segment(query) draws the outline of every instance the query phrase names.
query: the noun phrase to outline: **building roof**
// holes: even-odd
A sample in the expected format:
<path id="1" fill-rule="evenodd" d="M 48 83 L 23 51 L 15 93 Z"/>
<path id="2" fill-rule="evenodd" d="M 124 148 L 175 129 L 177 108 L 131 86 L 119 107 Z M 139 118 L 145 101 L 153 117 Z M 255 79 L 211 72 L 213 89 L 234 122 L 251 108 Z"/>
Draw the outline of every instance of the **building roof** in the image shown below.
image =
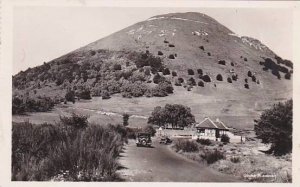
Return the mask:
<path id="1" fill-rule="evenodd" d="M 224 129 L 228 130 L 228 128 L 223 122 L 218 119 L 213 123 L 220 129 Z"/>
<path id="2" fill-rule="evenodd" d="M 195 125 L 197 126 L 194 127 L 198 128 L 196 127 L 209 128 L 218 128 L 214 122 L 209 118 L 205 118 L 203 121 Z"/>
<path id="3" fill-rule="evenodd" d="M 197 126 L 194 127 L 198 128 L 196 127 L 201 128 L 211 128 L 220 129 L 224 129 L 228 130 L 228 127 L 226 126 L 225 125 L 223 122 L 218 119 L 214 122 L 209 118 L 208 117 L 206 118 L 201 122 L 195 125 Z"/>

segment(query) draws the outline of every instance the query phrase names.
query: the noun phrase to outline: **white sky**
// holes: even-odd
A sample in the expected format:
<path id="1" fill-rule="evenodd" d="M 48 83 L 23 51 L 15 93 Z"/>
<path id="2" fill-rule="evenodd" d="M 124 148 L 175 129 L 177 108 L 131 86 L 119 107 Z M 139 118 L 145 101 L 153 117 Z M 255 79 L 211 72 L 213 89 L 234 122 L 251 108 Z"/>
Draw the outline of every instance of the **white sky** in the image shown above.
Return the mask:
<path id="1" fill-rule="evenodd" d="M 13 75 L 22 70 L 42 64 L 92 42 L 140 21 L 146 20 L 150 17 L 161 14 L 176 12 L 200 12 L 212 17 L 227 27 L 234 32 L 240 35 L 250 36 L 260 40 L 272 50 L 283 58 L 292 59 L 292 25 L 293 27 L 292 18 L 293 13 L 291 9 L 265 8 L 240 8 L 236 9 L 230 8 L 142 8 L 110 8 L 72 7 L 50 8 L 32 7 L 30 8 L 18 7 L 14 9 L 14 52 Z"/>

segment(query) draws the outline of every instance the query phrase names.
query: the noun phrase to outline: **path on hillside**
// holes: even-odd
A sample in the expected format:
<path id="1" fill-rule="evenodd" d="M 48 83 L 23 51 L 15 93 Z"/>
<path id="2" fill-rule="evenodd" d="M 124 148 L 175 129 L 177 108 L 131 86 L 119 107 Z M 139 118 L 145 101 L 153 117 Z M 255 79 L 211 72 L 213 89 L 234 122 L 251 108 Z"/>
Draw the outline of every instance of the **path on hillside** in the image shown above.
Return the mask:
<path id="1" fill-rule="evenodd" d="M 132 139 L 125 147 L 124 153 L 122 153 L 119 161 L 124 168 L 118 171 L 122 178 L 123 178 L 127 181 L 141 182 L 143 181 L 148 182 L 152 181 L 157 182 L 225 182 L 238 182 L 238 180 L 231 176 L 222 174 L 211 169 L 206 166 L 191 160 L 187 159 L 171 150 L 165 145 L 159 144 L 157 139 L 153 139 L 153 148 L 141 147 L 136 147 L 135 143 Z"/>
<path id="2" fill-rule="evenodd" d="M 98 110 L 94 109 L 90 109 L 81 107 L 71 107 L 69 108 L 83 110 L 92 112 L 96 112 L 97 114 L 111 116 L 115 116 L 122 117 L 123 115 L 123 114 L 115 112 L 111 112 L 97 109 Z M 130 115 L 131 118 L 135 118 L 148 119 L 148 116 L 138 115 Z"/>

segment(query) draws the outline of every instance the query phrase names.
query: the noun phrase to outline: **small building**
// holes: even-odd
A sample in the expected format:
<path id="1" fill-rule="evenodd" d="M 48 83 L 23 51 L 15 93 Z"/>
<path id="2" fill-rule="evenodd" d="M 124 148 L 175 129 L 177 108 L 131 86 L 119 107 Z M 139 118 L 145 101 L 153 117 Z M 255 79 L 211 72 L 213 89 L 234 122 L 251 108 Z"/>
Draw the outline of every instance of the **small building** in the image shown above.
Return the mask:
<path id="1" fill-rule="evenodd" d="M 234 142 L 236 143 L 245 141 L 245 137 L 239 136 L 236 135 L 231 132 L 230 133 L 230 128 L 227 127 L 223 122 L 218 119 L 215 120 L 217 121 L 213 121 L 209 118 L 207 116 L 204 120 L 199 123 L 196 123 L 195 126 L 196 131 L 192 137 L 192 139 L 208 139 L 216 141 L 220 141 L 222 135 L 225 134 L 230 138 L 230 142 Z"/>
<path id="2" fill-rule="evenodd" d="M 204 120 L 199 123 L 198 122 L 195 126 L 196 130 L 195 136 L 194 134 L 193 139 L 198 139 L 196 138 L 203 139 L 209 139 L 218 141 L 221 137 L 222 134 L 226 134 L 229 132 L 229 128 L 222 122 L 218 119 L 215 122 L 210 119 L 211 118 L 206 117 Z"/>

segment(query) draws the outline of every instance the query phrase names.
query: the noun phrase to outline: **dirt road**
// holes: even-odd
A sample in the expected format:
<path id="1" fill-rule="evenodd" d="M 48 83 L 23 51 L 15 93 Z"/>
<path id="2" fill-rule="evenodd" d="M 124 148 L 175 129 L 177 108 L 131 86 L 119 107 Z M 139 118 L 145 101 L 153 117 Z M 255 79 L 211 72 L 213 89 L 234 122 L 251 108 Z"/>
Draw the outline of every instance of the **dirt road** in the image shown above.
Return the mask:
<path id="1" fill-rule="evenodd" d="M 148 182 L 152 181 L 157 182 L 239 182 L 231 176 L 225 175 L 218 172 L 214 171 L 206 166 L 193 161 L 187 159 L 178 154 L 173 152 L 168 146 L 159 144 L 157 139 L 153 139 L 153 148 L 141 147 L 136 147 L 135 142 L 131 140 L 125 147 L 124 153 L 121 154 L 120 162 L 124 168 L 119 171 L 122 177 L 127 181 L 144 182 Z"/>

